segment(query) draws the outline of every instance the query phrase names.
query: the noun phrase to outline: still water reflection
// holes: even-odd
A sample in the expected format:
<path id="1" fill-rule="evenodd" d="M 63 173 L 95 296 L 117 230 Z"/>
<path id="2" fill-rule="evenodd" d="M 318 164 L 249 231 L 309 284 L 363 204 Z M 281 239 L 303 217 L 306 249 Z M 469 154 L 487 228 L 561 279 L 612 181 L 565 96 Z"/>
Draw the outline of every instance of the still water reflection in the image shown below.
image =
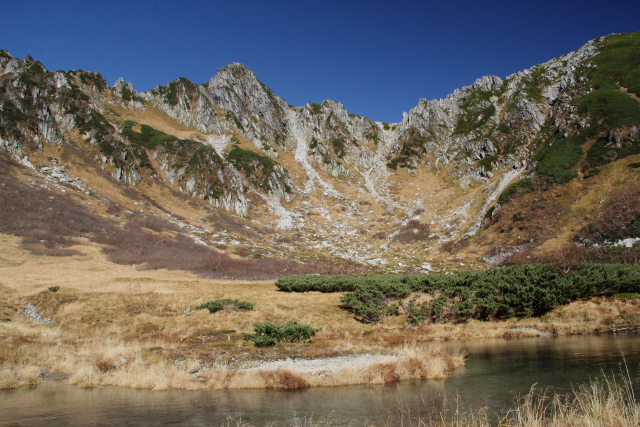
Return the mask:
<path id="1" fill-rule="evenodd" d="M 397 415 L 399 407 L 413 415 L 427 416 L 443 407 L 443 400 L 450 407 L 464 409 L 485 407 L 494 419 L 505 407 L 510 405 L 517 394 L 525 394 L 534 382 L 541 388 L 552 387 L 554 391 L 567 392 L 574 386 L 606 373 L 618 372 L 623 354 L 635 383 L 640 379 L 640 335 L 583 337 L 535 338 L 509 341 L 499 340 L 485 340 L 469 343 L 452 343 L 445 346 L 452 350 L 463 350 L 469 353 L 466 366 L 444 381 L 406 382 L 384 386 L 357 386 L 311 389 L 295 392 L 264 390 L 238 390 L 195 392 L 176 391 L 156 392 L 110 387 L 83 389 L 57 382 L 44 382 L 35 388 L 0 392 L 0 425 L 41 425 L 45 424 L 68 425 L 140 425 L 159 424 L 198 425 L 219 425 L 229 417 L 256 425 L 274 422 L 278 425 L 297 425 L 306 417 L 328 416 L 338 422 L 361 426 L 364 420 L 388 420 Z"/>

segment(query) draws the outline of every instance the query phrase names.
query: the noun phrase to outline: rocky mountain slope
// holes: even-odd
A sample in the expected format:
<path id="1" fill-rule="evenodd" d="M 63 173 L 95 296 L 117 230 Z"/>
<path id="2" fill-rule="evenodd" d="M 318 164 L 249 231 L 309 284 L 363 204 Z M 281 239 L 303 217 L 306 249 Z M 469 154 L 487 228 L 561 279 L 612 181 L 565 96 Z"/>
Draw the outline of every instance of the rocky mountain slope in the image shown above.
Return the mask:
<path id="1" fill-rule="evenodd" d="M 567 243 L 603 244 L 619 238 L 635 238 L 633 211 L 621 225 L 627 232 L 601 233 L 594 241 L 595 232 L 611 194 L 628 201 L 639 188 L 635 166 L 640 159 L 638 133 L 640 123 L 640 33 L 612 35 L 588 42 L 580 49 L 505 78 L 486 76 L 440 100 L 422 100 L 397 123 L 381 123 L 350 113 L 337 101 L 294 107 L 276 95 L 242 64 L 232 63 L 218 71 L 208 82 L 199 85 L 182 77 L 145 93 L 120 79 L 110 88 L 100 74 L 77 70 L 52 72 L 30 57 L 18 59 L 0 50 L 0 148 L 30 171 L 33 182 L 56 183 L 50 190 L 72 193 L 97 214 L 117 224 L 116 205 L 127 212 L 181 223 L 181 234 L 234 256 L 289 258 L 306 263 L 337 259 L 391 271 L 419 271 L 494 264 L 516 254 L 533 257 L 552 253 Z"/>

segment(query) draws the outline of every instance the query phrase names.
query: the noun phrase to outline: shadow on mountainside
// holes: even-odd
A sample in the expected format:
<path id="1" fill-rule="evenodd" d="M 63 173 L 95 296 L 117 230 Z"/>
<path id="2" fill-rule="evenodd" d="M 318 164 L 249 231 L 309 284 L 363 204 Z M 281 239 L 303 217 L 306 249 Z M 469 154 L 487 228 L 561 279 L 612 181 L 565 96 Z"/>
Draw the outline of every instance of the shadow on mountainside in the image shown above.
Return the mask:
<path id="1" fill-rule="evenodd" d="M 22 237 L 22 247 L 37 255 L 68 256 L 82 254 L 72 247 L 81 243 L 83 238 L 101 244 L 110 261 L 120 264 L 134 264 L 150 269 L 164 268 L 190 271 L 205 277 L 237 279 L 268 279 L 290 274 L 336 272 L 336 268 L 327 262 L 304 264 L 299 262 L 272 258 L 248 259 L 235 259 L 212 248 L 196 242 L 190 237 L 179 232 L 175 225 L 158 217 L 133 214 L 124 217 L 124 225 L 120 226 L 107 218 L 95 214 L 70 195 L 52 191 L 33 179 L 28 183 L 22 182 L 15 173 L 20 166 L 0 152 L 0 232 Z"/>

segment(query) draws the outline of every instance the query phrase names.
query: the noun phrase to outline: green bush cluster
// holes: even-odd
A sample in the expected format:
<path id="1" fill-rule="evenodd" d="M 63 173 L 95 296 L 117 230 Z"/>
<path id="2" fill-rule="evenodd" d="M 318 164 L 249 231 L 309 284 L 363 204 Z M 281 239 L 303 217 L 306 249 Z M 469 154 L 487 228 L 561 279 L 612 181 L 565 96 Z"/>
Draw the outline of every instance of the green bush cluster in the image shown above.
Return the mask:
<path id="1" fill-rule="evenodd" d="M 634 154 L 640 153 L 640 143 L 629 144 L 625 144 L 620 147 L 616 147 L 609 142 L 606 138 L 599 138 L 589 149 L 587 152 L 587 158 L 590 167 L 595 167 L 603 165 L 611 161 Z"/>
<path id="2" fill-rule="evenodd" d="M 314 329 L 311 325 L 299 324 L 293 320 L 285 324 L 268 321 L 262 324 L 254 323 L 254 334 L 244 334 L 244 340 L 254 342 L 256 346 L 263 347 L 272 346 L 280 342 L 295 342 L 308 340 L 322 329 Z"/>
<path id="3" fill-rule="evenodd" d="M 268 190 L 269 182 L 269 178 L 275 167 L 278 163 L 266 156 L 261 155 L 253 151 L 240 148 L 235 144 L 226 159 L 231 163 L 239 170 L 243 171 L 245 175 L 252 183 L 261 187 Z M 287 187 L 286 191 L 291 191 Z"/>
<path id="4" fill-rule="evenodd" d="M 313 114 L 320 114 L 322 110 L 322 105 L 317 103 L 310 103 L 310 106 Z"/>
<path id="5" fill-rule="evenodd" d="M 576 177 L 576 173 L 573 169 L 574 167 L 584 154 L 581 145 L 586 141 L 586 137 L 581 134 L 564 137 L 556 137 L 551 139 L 536 155 L 537 164 L 536 169 L 536 174 L 550 182 L 565 183 Z"/>
<path id="6" fill-rule="evenodd" d="M 390 169 L 396 170 L 398 166 L 405 167 L 410 167 L 412 158 L 419 156 L 426 152 L 426 147 L 425 145 L 427 141 L 424 137 L 412 130 L 408 138 L 403 142 L 401 151 L 399 152 L 397 156 L 390 160 L 387 164 Z"/>
<path id="7" fill-rule="evenodd" d="M 612 80 L 624 87 L 628 88 L 630 92 L 640 96 L 640 32 L 635 33 L 619 34 L 606 37 L 599 47 L 599 53 L 591 60 L 598 66 L 593 71 L 598 82 L 601 86 L 606 84 Z"/>
<path id="8" fill-rule="evenodd" d="M 598 89 L 586 95 L 579 100 L 577 104 L 577 108 L 579 113 L 590 116 L 592 120 L 600 122 L 602 126 L 614 128 L 625 126 L 631 126 L 640 124 L 640 103 L 615 87 L 608 89 Z"/>
<path id="9" fill-rule="evenodd" d="M 353 292 L 358 286 L 377 287 L 381 287 L 390 283 L 408 283 L 420 277 L 420 275 L 326 275 L 313 274 L 309 275 L 292 275 L 283 277 L 277 280 L 275 284 L 278 289 L 285 292 L 305 292 L 314 291 L 326 293 L 343 292 Z"/>
<path id="10" fill-rule="evenodd" d="M 276 284 L 280 290 L 302 292 L 310 291 L 333 292 L 348 291 L 341 299 L 343 308 L 355 314 L 356 318 L 366 323 L 377 322 L 385 315 L 399 312 L 396 304 L 414 293 L 425 293 L 431 296 L 430 300 L 417 305 L 411 300 L 405 305 L 408 323 L 417 323 L 427 320 L 434 322 L 451 321 L 462 321 L 472 318 L 484 320 L 541 315 L 557 306 L 579 298 L 640 291 L 640 267 L 622 264 L 595 264 L 585 263 L 569 273 L 560 272 L 547 264 L 533 264 L 501 267 L 485 271 L 463 271 L 452 274 L 382 275 L 356 276 L 290 276 L 279 280 Z"/>
<path id="11" fill-rule="evenodd" d="M 242 301 L 235 299 L 219 299 L 215 300 L 210 300 L 200 305 L 195 307 L 195 309 L 208 309 L 210 313 L 214 313 L 219 311 L 226 307 L 228 307 L 233 310 L 239 310 L 248 311 L 253 310 L 254 304 Z"/>
<path id="12" fill-rule="evenodd" d="M 152 149 L 156 148 L 160 144 L 169 141 L 180 141 L 180 138 L 170 135 L 144 124 L 140 126 L 140 132 L 135 132 L 132 128 L 136 123 L 132 121 L 128 120 L 123 124 L 122 134 L 128 138 L 132 145 L 141 146 L 145 148 Z"/>
<path id="13" fill-rule="evenodd" d="M 463 113 L 459 118 L 453 133 L 453 135 L 460 135 L 467 134 L 481 127 L 487 123 L 495 113 L 496 109 L 494 105 L 492 104 L 478 111 L 471 110 Z"/>
<path id="14" fill-rule="evenodd" d="M 508 186 L 498 198 L 498 204 L 505 204 L 509 202 L 514 195 L 521 191 L 530 191 L 533 187 L 532 181 L 528 178 L 525 178 Z"/>
<path id="15" fill-rule="evenodd" d="M 343 158 L 346 152 L 345 149 L 345 143 L 343 139 L 339 138 L 334 138 L 331 142 L 333 149 L 334 152 L 338 158 Z"/>

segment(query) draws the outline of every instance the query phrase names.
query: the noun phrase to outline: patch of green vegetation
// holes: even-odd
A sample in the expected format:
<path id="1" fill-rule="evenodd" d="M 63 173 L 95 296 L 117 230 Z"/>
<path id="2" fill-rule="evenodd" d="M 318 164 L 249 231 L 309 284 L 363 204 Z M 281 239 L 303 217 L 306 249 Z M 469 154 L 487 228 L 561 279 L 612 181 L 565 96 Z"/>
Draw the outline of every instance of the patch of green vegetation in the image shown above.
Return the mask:
<path id="1" fill-rule="evenodd" d="M 235 114 L 231 111 L 227 111 L 225 114 L 225 118 L 228 120 L 232 120 L 235 124 L 238 129 L 244 132 L 244 128 L 241 122 Z"/>
<path id="2" fill-rule="evenodd" d="M 591 127 L 580 132 L 583 137 L 600 137 L 588 150 L 587 159 L 591 168 L 585 169 L 585 175 L 590 176 L 597 173 L 596 167 L 626 156 L 640 152 L 640 141 L 630 141 L 620 147 L 613 146 L 602 137 L 610 130 L 640 125 L 640 102 L 622 91 L 620 87 L 625 87 L 632 94 L 640 95 L 640 33 L 609 35 L 599 42 L 599 53 L 591 59 L 591 66 L 580 70 L 580 77 L 587 79 L 592 90 L 577 101 L 577 111 L 591 119 Z M 565 145 L 557 148 L 564 154 L 564 159 L 574 160 L 579 150 L 574 146 Z M 566 182 L 572 173 L 566 171 L 558 182 Z M 559 164 L 556 171 L 564 165 Z"/>
<path id="3" fill-rule="evenodd" d="M 478 162 L 478 165 L 483 167 L 486 171 L 492 171 L 493 169 L 493 162 L 497 161 L 498 157 L 497 155 L 490 155 L 492 156 L 487 156 L 482 159 Z"/>
<path id="4" fill-rule="evenodd" d="M 425 153 L 426 149 L 425 145 L 428 140 L 419 134 L 412 131 L 408 138 L 403 143 L 402 148 L 395 158 L 390 160 L 387 164 L 390 169 L 396 170 L 398 166 L 409 168 L 411 167 L 411 159 L 419 156 Z"/>
<path id="5" fill-rule="evenodd" d="M 514 195 L 520 192 L 526 192 L 533 189 L 532 181 L 528 178 L 526 178 L 519 181 L 508 186 L 501 194 L 498 199 L 498 203 L 502 205 L 508 203 Z"/>
<path id="6" fill-rule="evenodd" d="M 6 138 L 9 137 L 17 138 L 20 134 L 20 130 L 16 125 L 26 119 L 28 117 L 9 99 L 4 99 L 2 105 L 2 109 L 0 112 L 0 117 L 2 120 L 3 126 L 0 127 L 0 135 Z"/>
<path id="7" fill-rule="evenodd" d="M 577 108 L 579 113 L 588 115 L 592 120 L 600 122 L 604 126 L 612 128 L 618 128 L 624 126 L 640 125 L 640 103 L 618 89 L 600 89 L 588 94 L 581 98 L 577 104 Z"/>
<path id="8" fill-rule="evenodd" d="M 612 298 L 620 301 L 624 301 L 638 299 L 640 298 L 640 294 L 636 292 L 626 292 L 628 293 L 623 293 L 613 294 Z"/>
<path id="9" fill-rule="evenodd" d="M 195 309 L 208 309 L 210 313 L 214 313 L 223 309 L 224 308 L 228 308 L 235 311 L 239 310 L 244 311 L 248 311 L 253 310 L 254 304 L 242 301 L 235 299 L 219 299 L 208 301 L 200 305 L 195 307 Z"/>
<path id="10" fill-rule="evenodd" d="M 243 149 L 235 144 L 227 157 L 227 161 L 233 164 L 236 169 L 243 171 L 247 179 L 254 184 L 264 189 L 269 189 L 269 178 L 273 172 L 275 167 L 278 163 L 266 156 L 264 156 L 252 151 Z M 286 185 L 285 190 L 290 193 L 291 189 Z"/>
<path id="11" fill-rule="evenodd" d="M 601 88 L 610 87 L 616 83 L 623 87 L 627 88 L 630 92 L 640 96 L 640 31 L 635 33 L 619 34 L 607 36 L 599 45 L 599 53 L 592 58 L 592 62 L 598 67 L 594 70 L 593 80 L 599 90 Z"/>
<path id="12" fill-rule="evenodd" d="M 285 324 L 274 322 L 266 322 L 262 324 L 258 323 L 254 324 L 254 334 L 244 334 L 244 340 L 253 342 L 258 347 L 265 347 L 272 346 L 280 342 L 285 342 L 290 343 L 308 340 L 322 329 L 313 328 L 311 325 L 299 324 L 293 320 Z"/>
<path id="13" fill-rule="evenodd" d="M 511 130 L 510 131 L 510 127 L 504 122 L 500 122 L 496 127 L 496 130 L 500 133 L 505 134 L 509 134 Z"/>
<path id="14" fill-rule="evenodd" d="M 91 108 L 87 117 L 84 115 L 76 115 L 74 119 L 76 125 L 81 133 L 88 133 L 94 131 L 96 138 L 100 138 L 113 131 L 113 127 L 105 117 L 97 111 Z"/>
<path id="15" fill-rule="evenodd" d="M 170 135 L 146 125 L 141 125 L 139 133 L 134 131 L 132 128 L 136 123 L 132 121 L 128 120 L 123 124 L 122 134 L 127 137 L 133 146 L 141 146 L 148 149 L 155 149 L 160 144 L 167 141 L 181 141 L 177 136 Z"/>
<path id="16" fill-rule="evenodd" d="M 313 149 L 317 148 L 319 142 L 318 141 L 314 135 L 311 140 L 309 144 L 309 148 L 312 150 L 315 150 Z"/>
<path id="17" fill-rule="evenodd" d="M 58 291 L 61 288 L 58 286 L 51 286 L 53 287 L 48 287 L 48 289 L 49 291 L 54 293 Z"/>
<path id="18" fill-rule="evenodd" d="M 334 152 L 338 158 L 343 158 L 346 153 L 345 144 L 344 140 L 340 138 L 334 138 L 331 142 L 333 149 Z"/>
<path id="19" fill-rule="evenodd" d="M 524 84 L 524 88 L 523 90 L 529 99 L 533 100 L 538 102 L 543 100 L 542 93 L 542 87 L 548 82 L 544 75 L 547 71 L 543 66 L 537 66 L 532 68 L 529 76 L 523 77 L 522 81 Z"/>
<path id="20" fill-rule="evenodd" d="M 131 101 L 132 97 L 132 92 L 127 86 L 123 85 L 121 88 L 121 97 L 126 101 Z"/>
<path id="21" fill-rule="evenodd" d="M 189 140 L 183 140 L 173 135 L 168 134 L 146 125 L 140 125 L 140 132 L 135 132 L 132 128 L 136 123 L 129 120 L 124 123 L 121 134 L 126 137 L 131 144 L 134 155 L 138 161 L 139 166 L 152 169 L 152 165 L 148 156 L 146 150 L 154 150 L 161 147 L 163 151 L 169 154 L 173 154 L 184 161 L 188 158 L 188 172 L 191 172 L 202 164 L 207 164 L 207 162 L 214 164 L 220 164 L 221 160 L 214 150 Z M 199 149 L 204 152 L 198 152 Z M 195 149 L 196 146 L 200 148 Z"/>
<path id="22" fill-rule="evenodd" d="M 584 153 L 581 146 L 586 140 L 584 135 L 579 134 L 566 137 L 554 137 L 537 153 L 535 157 L 537 161 L 536 170 L 536 174 L 541 177 L 550 182 L 561 183 L 566 183 L 575 177 L 576 173 L 573 168 L 582 157 Z"/>
<path id="23" fill-rule="evenodd" d="M 383 125 L 384 130 L 390 130 L 390 126 L 389 123 L 384 122 Z"/>
<path id="24" fill-rule="evenodd" d="M 397 170 L 398 165 L 402 159 L 400 158 L 402 157 L 395 157 L 388 162 L 386 163 L 387 167 L 393 170 Z"/>
<path id="25" fill-rule="evenodd" d="M 320 114 L 322 110 L 322 105 L 317 103 L 310 103 L 310 106 L 313 114 Z"/>
<path id="26" fill-rule="evenodd" d="M 107 88 L 107 84 L 103 77 L 102 77 L 100 73 L 96 72 L 89 72 L 78 70 L 77 74 L 81 81 L 83 83 L 87 85 L 91 85 L 95 87 L 98 91 L 102 91 Z"/>
<path id="27" fill-rule="evenodd" d="M 8 52 L 8 51 L 4 49 L 0 49 L 0 58 L 12 59 L 12 57 Z"/>
<path id="28" fill-rule="evenodd" d="M 461 271 L 451 274 L 440 273 L 408 275 L 320 276 L 296 276 L 280 279 L 276 284 L 280 290 L 302 292 L 310 291 L 333 292 L 347 292 L 341 299 L 343 308 L 354 313 L 357 319 L 364 322 L 377 322 L 388 313 L 389 306 L 399 302 L 417 291 L 431 295 L 430 301 L 419 304 L 409 301 L 406 306 L 408 323 L 454 321 L 464 321 L 471 318 L 482 320 L 501 319 L 516 317 L 539 316 L 562 304 L 578 299 L 600 295 L 610 296 L 615 294 L 640 292 L 640 267 L 623 264 L 598 264 L 584 263 L 568 273 L 556 270 L 553 266 L 546 264 L 534 264 L 500 267 L 484 271 Z"/>
<path id="29" fill-rule="evenodd" d="M 591 167 L 595 167 L 600 166 L 615 160 L 621 158 L 634 154 L 640 153 L 640 142 L 636 141 L 630 144 L 625 144 L 619 147 L 617 147 L 609 142 L 606 138 L 599 138 L 589 149 L 587 152 L 587 159 Z"/>
<path id="30" fill-rule="evenodd" d="M 467 134 L 485 125 L 493 116 L 496 110 L 495 106 L 492 104 L 485 107 L 479 111 L 471 110 L 466 111 L 459 116 L 454 130 L 453 135 L 462 135 Z"/>

